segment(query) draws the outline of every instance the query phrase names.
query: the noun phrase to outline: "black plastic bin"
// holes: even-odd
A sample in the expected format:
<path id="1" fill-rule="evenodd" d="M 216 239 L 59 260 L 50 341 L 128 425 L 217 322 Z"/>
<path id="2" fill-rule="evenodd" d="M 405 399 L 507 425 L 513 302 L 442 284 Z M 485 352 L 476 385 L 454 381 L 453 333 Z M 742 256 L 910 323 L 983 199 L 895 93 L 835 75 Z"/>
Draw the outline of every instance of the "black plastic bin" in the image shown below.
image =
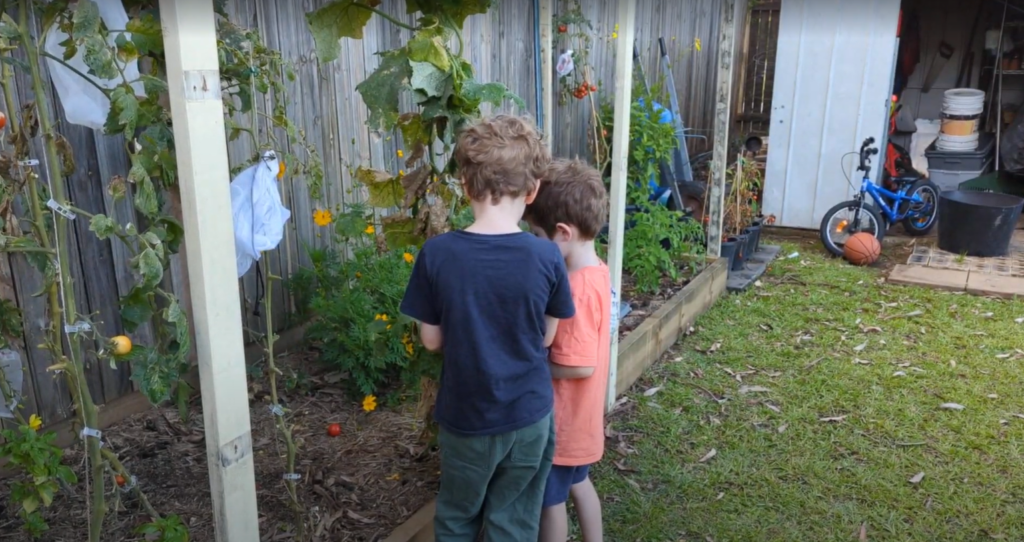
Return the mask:
<path id="1" fill-rule="evenodd" d="M 1007 254 L 1018 219 L 1024 206 L 1024 199 L 1008 194 L 957 190 L 941 192 L 938 204 L 938 247 L 942 250 L 956 254 L 980 257 L 999 257 Z"/>

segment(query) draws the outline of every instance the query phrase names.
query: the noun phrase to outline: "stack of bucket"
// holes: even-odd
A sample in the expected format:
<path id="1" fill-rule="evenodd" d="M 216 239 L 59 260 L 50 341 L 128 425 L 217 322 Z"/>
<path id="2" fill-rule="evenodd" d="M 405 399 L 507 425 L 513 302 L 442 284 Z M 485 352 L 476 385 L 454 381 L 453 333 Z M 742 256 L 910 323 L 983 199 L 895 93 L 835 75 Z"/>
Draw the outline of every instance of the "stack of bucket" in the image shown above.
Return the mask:
<path id="1" fill-rule="evenodd" d="M 969 152 L 977 149 L 979 138 L 978 128 L 980 119 L 984 109 L 985 91 L 965 88 L 948 90 L 944 93 L 941 126 L 941 131 L 936 142 L 936 148 L 943 151 L 960 152 Z"/>

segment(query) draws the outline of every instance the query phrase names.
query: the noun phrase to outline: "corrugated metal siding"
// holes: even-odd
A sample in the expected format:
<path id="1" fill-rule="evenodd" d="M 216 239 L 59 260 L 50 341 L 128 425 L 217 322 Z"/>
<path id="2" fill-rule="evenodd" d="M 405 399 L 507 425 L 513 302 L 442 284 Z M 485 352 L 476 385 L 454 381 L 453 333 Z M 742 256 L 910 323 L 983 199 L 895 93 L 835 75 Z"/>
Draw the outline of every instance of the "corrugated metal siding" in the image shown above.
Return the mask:
<path id="1" fill-rule="evenodd" d="M 860 2 L 841 0 L 782 0 L 764 194 L 764 213 L 776 216 L 776 226 L 817 229 L 824 213 L 835 204 L 850 198 L 854 192 L 843 171 L 855 177 L 856 158 L 847 154 L 858 150 L 863 139 L 873 137 L 883 145 L 897 43 L 896 33 L 900 0 L 867 0 Z M 877 181 L 877 168 L 872 172 Z"/>

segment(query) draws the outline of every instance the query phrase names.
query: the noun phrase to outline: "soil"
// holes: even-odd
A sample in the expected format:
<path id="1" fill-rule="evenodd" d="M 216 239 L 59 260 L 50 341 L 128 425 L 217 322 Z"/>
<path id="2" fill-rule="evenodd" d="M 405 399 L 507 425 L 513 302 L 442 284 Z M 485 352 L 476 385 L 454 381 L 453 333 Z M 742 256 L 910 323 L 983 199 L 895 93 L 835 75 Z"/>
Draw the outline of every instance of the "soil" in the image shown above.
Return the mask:
<path id="1" fill-rule="evenodd" d="M 381 540 L 435 496 L 438 486 L 439 461 L 437 455 L 420 444 L 419 438 L 422 427 L 415 417 L 415 400 L 393 409 L 383 405 L 371 413 L 363 412 L 361 404 L 337 387 L 342 375 L 327 373 L 306 377 L 301 391 L 288 394 L 286 404 L 293 410 L 289 417 L 299 449 L 297 473 L 304 477 L 298 485 L 300 500 L 306 505 L 306 527 L 316 540 L 368 542 Z M 192 541 L 214 541 L 213 522 L 202 415 L 196 398 L 189 421 L 182 423 L 175 408 L 158 408 L 126 419 L 103 432 L 105 446 L 115 450 L 159 514 L 177 514 L 188 527 Z M 262 540 L 291 540 L 294 521 L 283 481 L 285 445 L 276 432 L 267 391 L 259 387 L 250 387 L 250 413 Z M 40 540 L 54 542 L 82 542 L 88 533 L 82 445 L 66 451 L 65 464 L 74 466 L 80 484 L 59 494 L 45 515 L 50 528 Z M 108 482 L 108 504 L 114 509 L 113 499 L 120 497 L 116 512 L 108 514 L 104 527 L 104 542 L 144 540 L 132 531 L 150 519 L 132 494 L 113 490 L 113 484 Z M 7 501 L 10 480 L 0 480 L 0 541 L 31 540 L 22 531 L 16 512 Z M 316 366 L 314 351 L 284 358 L 283 364 L 305 368 Z M 334 439 L 326 434 L 330 423 L 341 424 L 342 434 Z"/>
<path id="2" fill-rule="evenodd" d="M 680 277 L 677 281 L 667 277 L 663 277 L 658 292 L 651 294 L 636 293 L 636 283 L 634 279 L 624 272 L 622 278 L 622 292 L 621 296 L 622 302 L 629 304 L 632 310 L 628 315 L 619 322 L 619 336 L 620 340 L 637 327 L 649 316 L 655 312 L 686 286 L 696 274 L 688 267 L 680 267 Z"/>

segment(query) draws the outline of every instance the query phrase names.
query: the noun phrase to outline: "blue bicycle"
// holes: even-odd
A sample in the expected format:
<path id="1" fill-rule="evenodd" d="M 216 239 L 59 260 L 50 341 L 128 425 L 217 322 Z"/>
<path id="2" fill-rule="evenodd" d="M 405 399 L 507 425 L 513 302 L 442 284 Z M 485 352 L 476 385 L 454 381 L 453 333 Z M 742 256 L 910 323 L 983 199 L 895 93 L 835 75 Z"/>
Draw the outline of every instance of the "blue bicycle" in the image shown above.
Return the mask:
<path id="1" fill-rule="evenodd" d="M 939 187 L 919 174 L 908 163 L 892 169 L 900 171 L 900 175 L 887 175 L 885 187 L 877 186 L 870 178 L 871 165 L 870 158 L 880 152 L 873 146 L 875 138 L 868 138 L 863 143 L 859 153 L 859 170 L 864 172 L 859 193 L 854 199 L 836 205 L 824 215 L 820 228 L 821 239 L 827 250 L 834 255 L 842 256 L 846 240 L 855 233 L 866 232 L 873 234 L 880 242 L 891 225 L 901 221 L 908 235 L 917 236 L 927 235 L 936 223 Z M 906 157 L 890 156 L 889 160 L 906 162 Z M 867 201 L 867 195 L 873 200 L 874 206 Z"/>

